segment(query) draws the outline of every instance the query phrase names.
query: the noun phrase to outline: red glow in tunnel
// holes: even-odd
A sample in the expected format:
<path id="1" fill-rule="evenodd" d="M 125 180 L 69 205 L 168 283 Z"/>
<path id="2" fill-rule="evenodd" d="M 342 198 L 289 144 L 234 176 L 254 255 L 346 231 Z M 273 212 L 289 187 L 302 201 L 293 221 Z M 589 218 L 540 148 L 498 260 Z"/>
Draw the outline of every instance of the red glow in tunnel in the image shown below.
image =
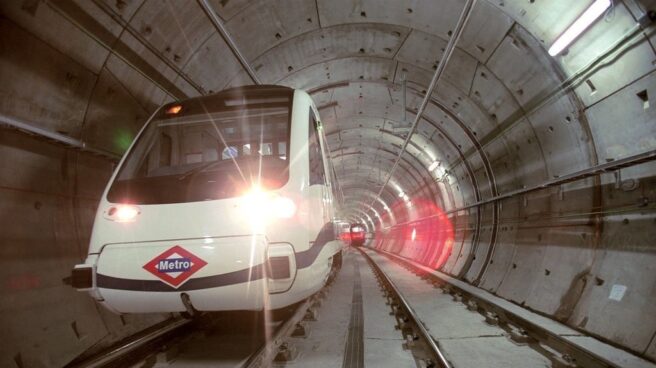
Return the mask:
<path id="1" fill-rule="evenodd" d="M 435 269 L 439 269 L 445 264 L 452 252 L 454 241 L 454 229 L 451 222 L 442 209 L 430 201 L 422 200 L 415 200 L 414 205 L 423 219 L 413 222 L 409 222 L 377 232 L 375 247 L 390 252 L 409 258 Z M 383 216 L 383 221 L 387 220 L 387 216 Z"/>

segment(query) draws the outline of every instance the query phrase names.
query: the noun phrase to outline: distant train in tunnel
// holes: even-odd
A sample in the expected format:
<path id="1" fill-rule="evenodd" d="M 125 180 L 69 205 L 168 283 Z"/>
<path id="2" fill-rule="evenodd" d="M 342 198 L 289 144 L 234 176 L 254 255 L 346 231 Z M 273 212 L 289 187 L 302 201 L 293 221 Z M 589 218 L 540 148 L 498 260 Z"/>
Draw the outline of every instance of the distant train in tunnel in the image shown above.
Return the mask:
<path id="1" fill-rule="evenodd" d="M 363 246 L 365 242 L 366 234 L 366 229 L 364 225 L 360 224 L 352 224 L 350 228 L 350 244 L 355 247 Z"/>
<path id="2" fill-rule="evenodd" d="M 230 89 L 216 94 L 163 105 L 152 115 L 122 160 L 106 188 L 97 211 L 87 259 L 73 269 L 73 287 L 86 292 L 110 310 L 119 313 L 178 312 L 276 309 L 301 301 L 320 289 L 341 264 L 342 243 L 334 226 L 337 185 L 317 109 L 307 93 L 280 86 L 252 86 Z"/>

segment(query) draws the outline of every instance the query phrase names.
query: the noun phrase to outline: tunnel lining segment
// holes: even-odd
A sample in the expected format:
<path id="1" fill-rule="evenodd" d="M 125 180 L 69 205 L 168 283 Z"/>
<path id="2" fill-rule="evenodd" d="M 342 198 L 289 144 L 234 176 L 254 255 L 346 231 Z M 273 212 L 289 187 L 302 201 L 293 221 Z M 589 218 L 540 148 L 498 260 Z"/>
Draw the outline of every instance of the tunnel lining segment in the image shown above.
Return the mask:
<path id="1" fill-rule="evenodd" d="M 487 204 L 529 193 L 535 191 L 568 183 L 584 179 L 590 177 L 612 172 L 652 161 L 656 161 L 656 150 L 651 150 L 646 152 L 595 166 L 559 177 L 555 179 L 549 180 L 537 185 L 506 193 L 474 203 L 444 212 L 447 214 L 453 214 L 473 208 L 483 206 Z M 399 226 L 405 225 L 426 219 L 437 217 L 439 215 L 432 215 L 418 219 L 397 224 Z"/>
<path id="2" fill-rule="evenodd" d="M 430 83 L 427 89 L 426 95 L 423 100 L 418 110 L 414 121 L 399 154 L 399 157 L 390 170 L 388 178 L 392 176 L 399 161 L 401 156 L 405 150 L 413 135 L 423 114 L 433 92 L 455 48 L 455 46 L 461 35 L 465 25 L 469 19 L 473 7 L 476 0 L 468 0 L 463 9 L 452 36 L 447 45 L 441 59 Z M 387 185 L 387 179 L 385 185 Z"/>
<path id="3" fill-rule="evenodd" d="M 421 171 L 406 158 L 402 158 L 402 162 L 406 164 L 401 166 L 413 180 L 416 187 L 426 187 L 433 197 L 437 196 L 434 190 L 430 185 L 435 184 L 430 177 L 430 179 L 423 175 Z M 332 157 L 335 159 L 340 157 L 340 161 L 344 160 L 348 160 L 348 157 L 355 155 L 363 157 L 368 156 L 366 152 L 354 152 L 352 153 L 339 154 Z M 375 154 L 375 155 L 382 154 L 382 153 L 389 154 L 396 157 L 396 154 L 390 150 L 383 148 L 377 148 Z M 368 164 L 366 166 L 372 170 L 376 170 L 380 172 L 385 172 L 377 165 Z M 414 159 L 420 167 L 424 167 L 419 159 L 415 155 L 409 154 L 410 158 Z M 377 163 L 383 160 L 381 160 L 374 159 L 372 162 Z M 365 165 L 365 164 L 359 161 L 358 166 Z M 412 170 L 407 169 L 405 166 L 409 166 Z M 373 150 L 373 148 L 364 148 L 366 149 Z M 384 161 L 393 161 L 387 159 Z M 362 150 L 364 146 L 359 149 Z M 343 168 L 341 171 L 344 172 Z"/>
<path id="4" fill-rule="evenodd" d="M 113 34 L 76 4 L 68 1 L 50 1 L 46 3 L 62 16 L 112 54 L 124 62 L 130 67 L 167 94 L 176 99 L 184 99 L 189 97 L 185 92 L 167 78 L 154 67 Z M 172 70 L 177 73 L 175 69 Z"/>
<path id="5" fill-rule="evenodd" d="M 251 66 L 249 62 L 239 49 L 235 41 L 226 28 L 223 22 L 216 13 L 211 4 L 209 4 L 207 0 L 197 0 L 198 3 L 208 17 L 212 24 L 231 50 L 234 55 L 237 59 L 244 70 L 255 84 L 258 85 L 262 84 L 254 69 Z"/>
<path id="6" fill-rule="evenodd" d="M 123 32 L 127 32 L 136 39 L 161 61 L 163 62 L 181 78 L 198 92 L 199 94 L 203 95 L 207 93 L 202 86 L 197 83 L 186 73 L 179 67 L 173 63 L 170 59 L 165 57 L 161 52 L 143 37 L 141 33 L 136 30 L 131 24 L 131 19 L 127 21 L 125 20 L 118 14 L 105 2 L 98 0 L 93 0 L 94 5 L 101 9 L 102 11 L 123 28 L 123 29 L 117 40 L 121 38 Z M 138 13 L 137 9 L 134 14 Z"/>

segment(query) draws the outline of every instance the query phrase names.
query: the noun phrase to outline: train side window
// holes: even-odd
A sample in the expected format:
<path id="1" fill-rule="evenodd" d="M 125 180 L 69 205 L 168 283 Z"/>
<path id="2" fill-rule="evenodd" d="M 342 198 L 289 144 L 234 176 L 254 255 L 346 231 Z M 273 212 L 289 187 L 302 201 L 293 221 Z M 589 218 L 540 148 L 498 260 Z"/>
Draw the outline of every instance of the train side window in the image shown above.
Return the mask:
<path id="1" fill-rule="evenodd" d="M 308 145 L 309 153 L 310 185 L 320 184 L 325 185 L 326 184 L 324 168 L 317 121 L 312 111 L 310 109 L 309 123 L 310 121 L 309 134 L 309 147 Z"/>

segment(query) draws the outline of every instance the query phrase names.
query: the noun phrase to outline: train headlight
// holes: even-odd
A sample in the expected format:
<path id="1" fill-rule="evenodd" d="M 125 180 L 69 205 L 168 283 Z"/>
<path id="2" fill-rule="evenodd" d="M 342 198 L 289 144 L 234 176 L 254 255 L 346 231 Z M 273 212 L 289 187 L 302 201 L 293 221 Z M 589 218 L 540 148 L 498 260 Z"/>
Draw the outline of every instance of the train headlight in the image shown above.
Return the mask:
<path id="1" fill-rule="evenodd" d="M 244 206 L 249 216 L 286 219 L 294 216 L 296 212 L 296 205 L 292 199 L 280 195 L 276 193 L 272 193 L 264 191 L 259 188 L 253 188 L 243 196 Z"/>
<path id="2" fill-rule="evenodd" d="M 136 218 L 140 211 L 139 207 L 132 205 L 117 205 L 109 208 L 106 214 L 106 218 L 118 222 L 133 222 Z"/>

